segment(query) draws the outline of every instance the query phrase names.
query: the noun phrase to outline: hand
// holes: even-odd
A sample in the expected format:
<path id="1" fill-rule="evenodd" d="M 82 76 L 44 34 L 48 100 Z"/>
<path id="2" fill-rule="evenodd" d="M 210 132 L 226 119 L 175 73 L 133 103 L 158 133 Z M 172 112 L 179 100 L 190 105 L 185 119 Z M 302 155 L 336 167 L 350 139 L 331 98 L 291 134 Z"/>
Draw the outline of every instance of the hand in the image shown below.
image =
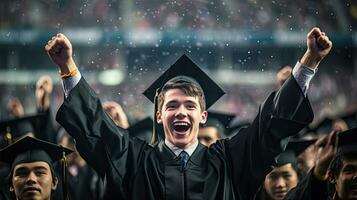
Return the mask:
<path id="1" fill-rule="evenodd" d="M 18 98 L 13 98 L 8 101 L 7 108 L 11 115 L 12 115 L 17 118 L 20 118 L 24 116 L 24 109 L 22 104 Z"/>
<path id="2" fill-rule="evenodd" d="M 319 149 L 316 157 L 317 159 L 315 163 L 315 165 L 313 173 L 316 178 L 320 180 L 324 181 L 328 179 L 328 169 L 332 160 L 333 159 L 335 155 L 337 150 L 336 144 L 337 136 L 337 132 L 333 130 L 330 134 L 318 140 L 315 145 L 318 147 L 322 147 L 322 149 Z"/>
<path id="3" fill-rule="evenodd" d="M 74 62 L 72 55 L 72 45 L 66 36 L 60 33 L 50 39 L 48 42 L 46 46 L 45 45 L 45 49 L 47 52 L 52 61 L 59 66 L 61 72 L 65 73 L 69 73 L 77 68 Z"/>
<path id="4" fill-rule="evenodd" d="M 36 90 L 35 94 L 36 98 L 36 102 L 39 109 L 43 111 L 48 110 L 50 105 L 50 97 L 53 89 L 53 85 L 52 80 L 49 76 L 45 75 L 45 76 L 40 77 L 36 84 Z"/>
<path id="5" fill-rule="evenodd" d="M 314 27 L 307 35 L 307 50 L 302 59 L 301 58 L 301 63 L 313 69 L 315 69 L 318 65 L 321 60 L 329 53 L 332 47 L 332 43 L 327 35 L 319 29 L 320 28 Z"/>
<path id="6" fill-rule="evenodd" d="M 127 117 L 122 108 L 118 103 L 112 101 L 108 101 L 103 103 L 103 108 L 108 115 L 110 116 L 117 126 L 126 129 L 130 126 L 129 125 Z"/>

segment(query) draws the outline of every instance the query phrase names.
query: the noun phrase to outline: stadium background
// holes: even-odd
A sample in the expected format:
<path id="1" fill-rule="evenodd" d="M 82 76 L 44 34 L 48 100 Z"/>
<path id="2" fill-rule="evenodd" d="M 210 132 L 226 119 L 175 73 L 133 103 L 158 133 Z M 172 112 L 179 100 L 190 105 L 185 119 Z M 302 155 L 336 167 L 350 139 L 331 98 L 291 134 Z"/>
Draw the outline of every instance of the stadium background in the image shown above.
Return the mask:
<path id="1" fill-rule="evenodd" d="M 13 97 L 18 97 L 24 105 L 26 114 L 36 113 L 36 106 L 34 93 L 36 80 L 42 75 L 49 74 L 53 79 L 55 84 L 51 108 L 55 114 L 63 98 L 63 93 L 57 67 L 49 59 L 44 49 L 46 42 L 55 34 L 59 32 L 66 34 L 72 42 L 76 61 L 81 72 L 104 100 L 113 100 L 120 103 L 129 117 L 131 123 L 152 113 L 153 109 L 152 104 L 141 94 L 150 83 L 182 54 L 187 54 L 224 88 L 227 94 L 211 109 L 238 114 L 238 122 L 250 120 L 256 115 L 259 105 L 269 93 L 277 87 L 274 78 L 278 70 L 285 65 L 294 65 L 305 51 L 306 34 L 313 26 L 318 26 L 329 35 L 334 45 L 333 49 L 321 64 L 308 93 L 317 121 L 327 115 L 338 115 L 355 110 L 357 106 L 357 31 L 357 2 L 352 0 L 342 1 L 334 0 L 298 1 L 276 0 L 271 1 L 253 0 L 200 0 L 196 1 L 182 0 L 170 1 L 92 0 L 74 1 L 66 0 L 2 0 L 0 6 L 0 120 L 9 118 L 6 108 L 7 101 Z"/>

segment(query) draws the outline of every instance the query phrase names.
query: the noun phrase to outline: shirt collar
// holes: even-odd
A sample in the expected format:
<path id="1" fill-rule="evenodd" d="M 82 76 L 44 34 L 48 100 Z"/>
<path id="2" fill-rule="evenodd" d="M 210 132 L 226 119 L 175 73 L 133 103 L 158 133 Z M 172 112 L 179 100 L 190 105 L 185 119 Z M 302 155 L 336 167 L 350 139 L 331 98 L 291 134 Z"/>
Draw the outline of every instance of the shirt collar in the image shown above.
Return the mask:
<path id="1" fill-rule="evenodd" d="M 186 151 L 189 155 L 190 156 L 191 156 L 197 147 L 198 145 L 198 139 L 190 146 L 184 149 L 182 149 L 176 146 L 167 140 L 165 138 L 165 143 L 173 153 L 177 156 L 179 156 L 179 155 L 182 151 Z"/>

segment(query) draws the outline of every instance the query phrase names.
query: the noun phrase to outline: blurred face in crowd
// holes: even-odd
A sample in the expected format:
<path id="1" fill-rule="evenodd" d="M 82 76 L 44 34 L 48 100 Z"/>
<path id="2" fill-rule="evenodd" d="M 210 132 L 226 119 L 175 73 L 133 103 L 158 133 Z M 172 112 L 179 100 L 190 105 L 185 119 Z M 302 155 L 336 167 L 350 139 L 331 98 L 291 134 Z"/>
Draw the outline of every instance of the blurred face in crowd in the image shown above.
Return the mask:
<path id="1" fill-rule="evenodd" d="M 207 116 L 207 111 L 203 111 L 200 105 L 199 98 L 196 96 L 187 95 L 184 91 L 178 88 L 174 88 L 166 91 L 163 96 L 163 100 L 162 105 L 160 109 L 157 113 L 157 122 L 163 124 L 165 135 L 165 139 L 180 148 L 185 148 L 193 144 L 197 139 L 199 128 L 200 123 L 205 123 Z"/>
<path id="2" fill-rule="evenodd" d="M 303 176 L 307 175 L 308 171 L 313 167 L 315 163 L 316 149 L 314 146 L 315 145 L 311 145 L 302 153 L 297 157 L 297 166 L 300 171 L 302 176 Z"/>
<path id="3" fill-rule="evenodd" d="M 10 187 L 10 191 L 14 192 L 17 199 L 25 200 L 29 199 L 34 200 L 50 200 L 52 190 L 55 190 L 57 186 L 57 179 L 53 177 L 52 173 L 49 166 L 46 162 L 39 161 L 39 162 L 26 163 L 22 163 L 15 166 L 12 176 L 12 186 Z"/>
<path id="4" fill-rule="evenodd" d="M 335 188 L 339 198 L 344 200 L 345 199 L 357 199 L 357 157 L 352 158 L 344 159 L 342 161 L 342 167 L 340 172 L 336 180 L 335 181 Z"/>
<path id="5" fill-rule="evenodd" d="M 266 177 L 264 182 L 264 186 L 267 194 L 268 194 L 271 199 L 276 200 L 282 200 L 288 192 L 288 191 L 296 186 L 298 182 L 298 177 L 297 173 L 294 169 L 290 163 L 277 167 L 275 167 Z"/>
<path id="6" fill-rule="evenodd" d="M 202 127 L 199 129 L 198 138 L 199 142 L 204 145 L 207 146 L 209 146 L 214 143 L 219 139 L 219 136 L 218 129 L 214 127 Z"/>

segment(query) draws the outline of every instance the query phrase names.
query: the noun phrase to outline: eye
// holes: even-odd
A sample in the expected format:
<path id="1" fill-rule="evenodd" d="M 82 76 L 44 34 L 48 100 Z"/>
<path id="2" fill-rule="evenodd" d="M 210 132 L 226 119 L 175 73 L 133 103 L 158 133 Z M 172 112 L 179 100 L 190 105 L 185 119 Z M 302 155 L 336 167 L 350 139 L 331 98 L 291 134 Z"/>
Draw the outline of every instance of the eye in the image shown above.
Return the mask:
<path id="1" fill-rule="evenodd" d="M 285 180 L 286 179 L 290 179 L 291 177 L 291 175 L 289 174 L 287 174 L 283 176 Z"/>
<path id="2" fill-rule="evenodd" d="M 188 104 L 187 106 L 187 110 L 188 109 L 192 110 L 196 108 L 196 105 L 192 104 Z"/>
<path id="3" fill-rule="evenodd" d="M 38 171 L 34 173 L 38 176 L 43 176 L 47 174 L 47 172 L 43 171 Z"/>

